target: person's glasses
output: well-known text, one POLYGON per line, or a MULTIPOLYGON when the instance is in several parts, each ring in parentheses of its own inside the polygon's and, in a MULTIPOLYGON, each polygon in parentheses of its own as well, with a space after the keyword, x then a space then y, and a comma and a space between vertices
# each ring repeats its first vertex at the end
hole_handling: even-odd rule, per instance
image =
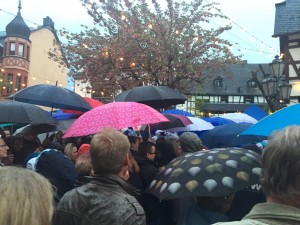
POLYGON ((155 152, 153 153, 150 152, 149 154, 157 154, 155 152))
POLYGON ((4 145, 0 145, 0 148, 4 148, 5 147, 6 149, 7 145, 5 143, 4 145))

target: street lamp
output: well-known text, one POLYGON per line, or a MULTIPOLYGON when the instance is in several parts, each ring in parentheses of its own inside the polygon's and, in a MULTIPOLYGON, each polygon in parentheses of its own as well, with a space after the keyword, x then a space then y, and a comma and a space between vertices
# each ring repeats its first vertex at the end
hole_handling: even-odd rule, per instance
POLYGON ((260 81, 258 80, 256 71, 252 71, 252 75, 258 87, 262 93, 263 96, 266 100, 271 112, 274 112, 286 106, 286 105, 289 101, 290 96, 292 88, 292 85, 287 82, 283 73, 284 69, 284 65, 283 60, 276 56, 274 60, 269 64, 272 74, 265 74, 261 64, 260 67, 264 75, 264 79, 260 81))

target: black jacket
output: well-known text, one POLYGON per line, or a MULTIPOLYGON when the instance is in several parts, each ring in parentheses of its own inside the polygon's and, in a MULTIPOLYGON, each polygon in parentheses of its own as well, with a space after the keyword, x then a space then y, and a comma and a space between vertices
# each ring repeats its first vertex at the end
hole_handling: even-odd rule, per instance
POLYGON ((96 176, 92 178, 91 182, 70 191, 65 194, 59 203, 55 211, 53 218, 53 225, 107 225, 136 225, 145 224, 145 215, 143 209, 136 199, 137 194, 132 186, 127 182, 115 175, 103 175, 99 176, 96 176))

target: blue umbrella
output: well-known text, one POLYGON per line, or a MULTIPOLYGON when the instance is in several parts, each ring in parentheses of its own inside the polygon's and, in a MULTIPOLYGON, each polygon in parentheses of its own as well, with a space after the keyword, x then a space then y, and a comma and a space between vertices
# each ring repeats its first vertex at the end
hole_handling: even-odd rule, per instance
POLYGON ((254 118, 259 121, 260 120, 269 115, 259 107, 257 105, 253 105, 249 107, 243 112, 246 114, 254 118))
POLYGON ((240 135, 258 135, 269 136, 273 131, 282 129, 286 127, 286 126, 295 125, 300 125, 300 104, 295 104, 288 107, 282 109, 262 119, 252 126, 240 133, 240 135))
POLYGON ((52 119, 53 118, 57 120, 64 120, 72 118, 73 118, 77 115, 70 113, 64 113, 63 110, 59 109, 61 110, 59 110, 55 113, 52 115, 52 119))
POLYGON ((173 114, 185 116, 192 117, 194 117, 194 115, 187 111, 178 109, 170 109, 163 111, 162 114, 173 114))
POLYGON ((208 122, 209 122, 214 126, 218 126, 226 124, 236 123, 235 122, 229 119, 224 118, 216 116, 217 117, 203 117, 202 119, 208 122))
POLYGON ((259 136, 249 135, 243 136, 239 135, 240 133, 250 127, 253 124, 241 123, 230 123, 232 124, 228 124, 217 126, 214 129, 206 131, 201 137, 201 139, 204 145, 205 145, 209 148, 230 147, 238 147, 244 145, 244 144, 260 142, 265 139, 267 138, 263 136, 259 136))

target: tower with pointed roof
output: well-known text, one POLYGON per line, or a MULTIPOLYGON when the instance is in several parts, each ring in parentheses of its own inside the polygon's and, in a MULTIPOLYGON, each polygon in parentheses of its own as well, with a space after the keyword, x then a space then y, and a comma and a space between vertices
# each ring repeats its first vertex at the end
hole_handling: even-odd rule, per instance
POLYGON ((12 93, 26 87, 28 78, 30 57, 31 42, 29 38, 31 32, 30 29, 24 21, 21 15, 21 0, 19 0, 18 11, 16 16, 6 27, 6 36, 4 40, 3 56, 2 65, 3 72, 7 80, 7 85, 0 88, 1 88, 0 92, 4 95, 12 93))
POLYGON ((5 31, 0 31, 0 96, 1 100, 19 90, 37 84, 47 84, 58 85, 63 87, 67 87, 67 66, 53 60, 49 58, 49 52, 54 51, 54 50, 64 58, 59 39, 56 32, 52 19, 48 16, 43 19, 43 24, 38 26, 34 23, 34 27, 29 27, 25 22, 21 15, 21 0, 19 0, 18 9, 18 13, 6 27, 5 31))

